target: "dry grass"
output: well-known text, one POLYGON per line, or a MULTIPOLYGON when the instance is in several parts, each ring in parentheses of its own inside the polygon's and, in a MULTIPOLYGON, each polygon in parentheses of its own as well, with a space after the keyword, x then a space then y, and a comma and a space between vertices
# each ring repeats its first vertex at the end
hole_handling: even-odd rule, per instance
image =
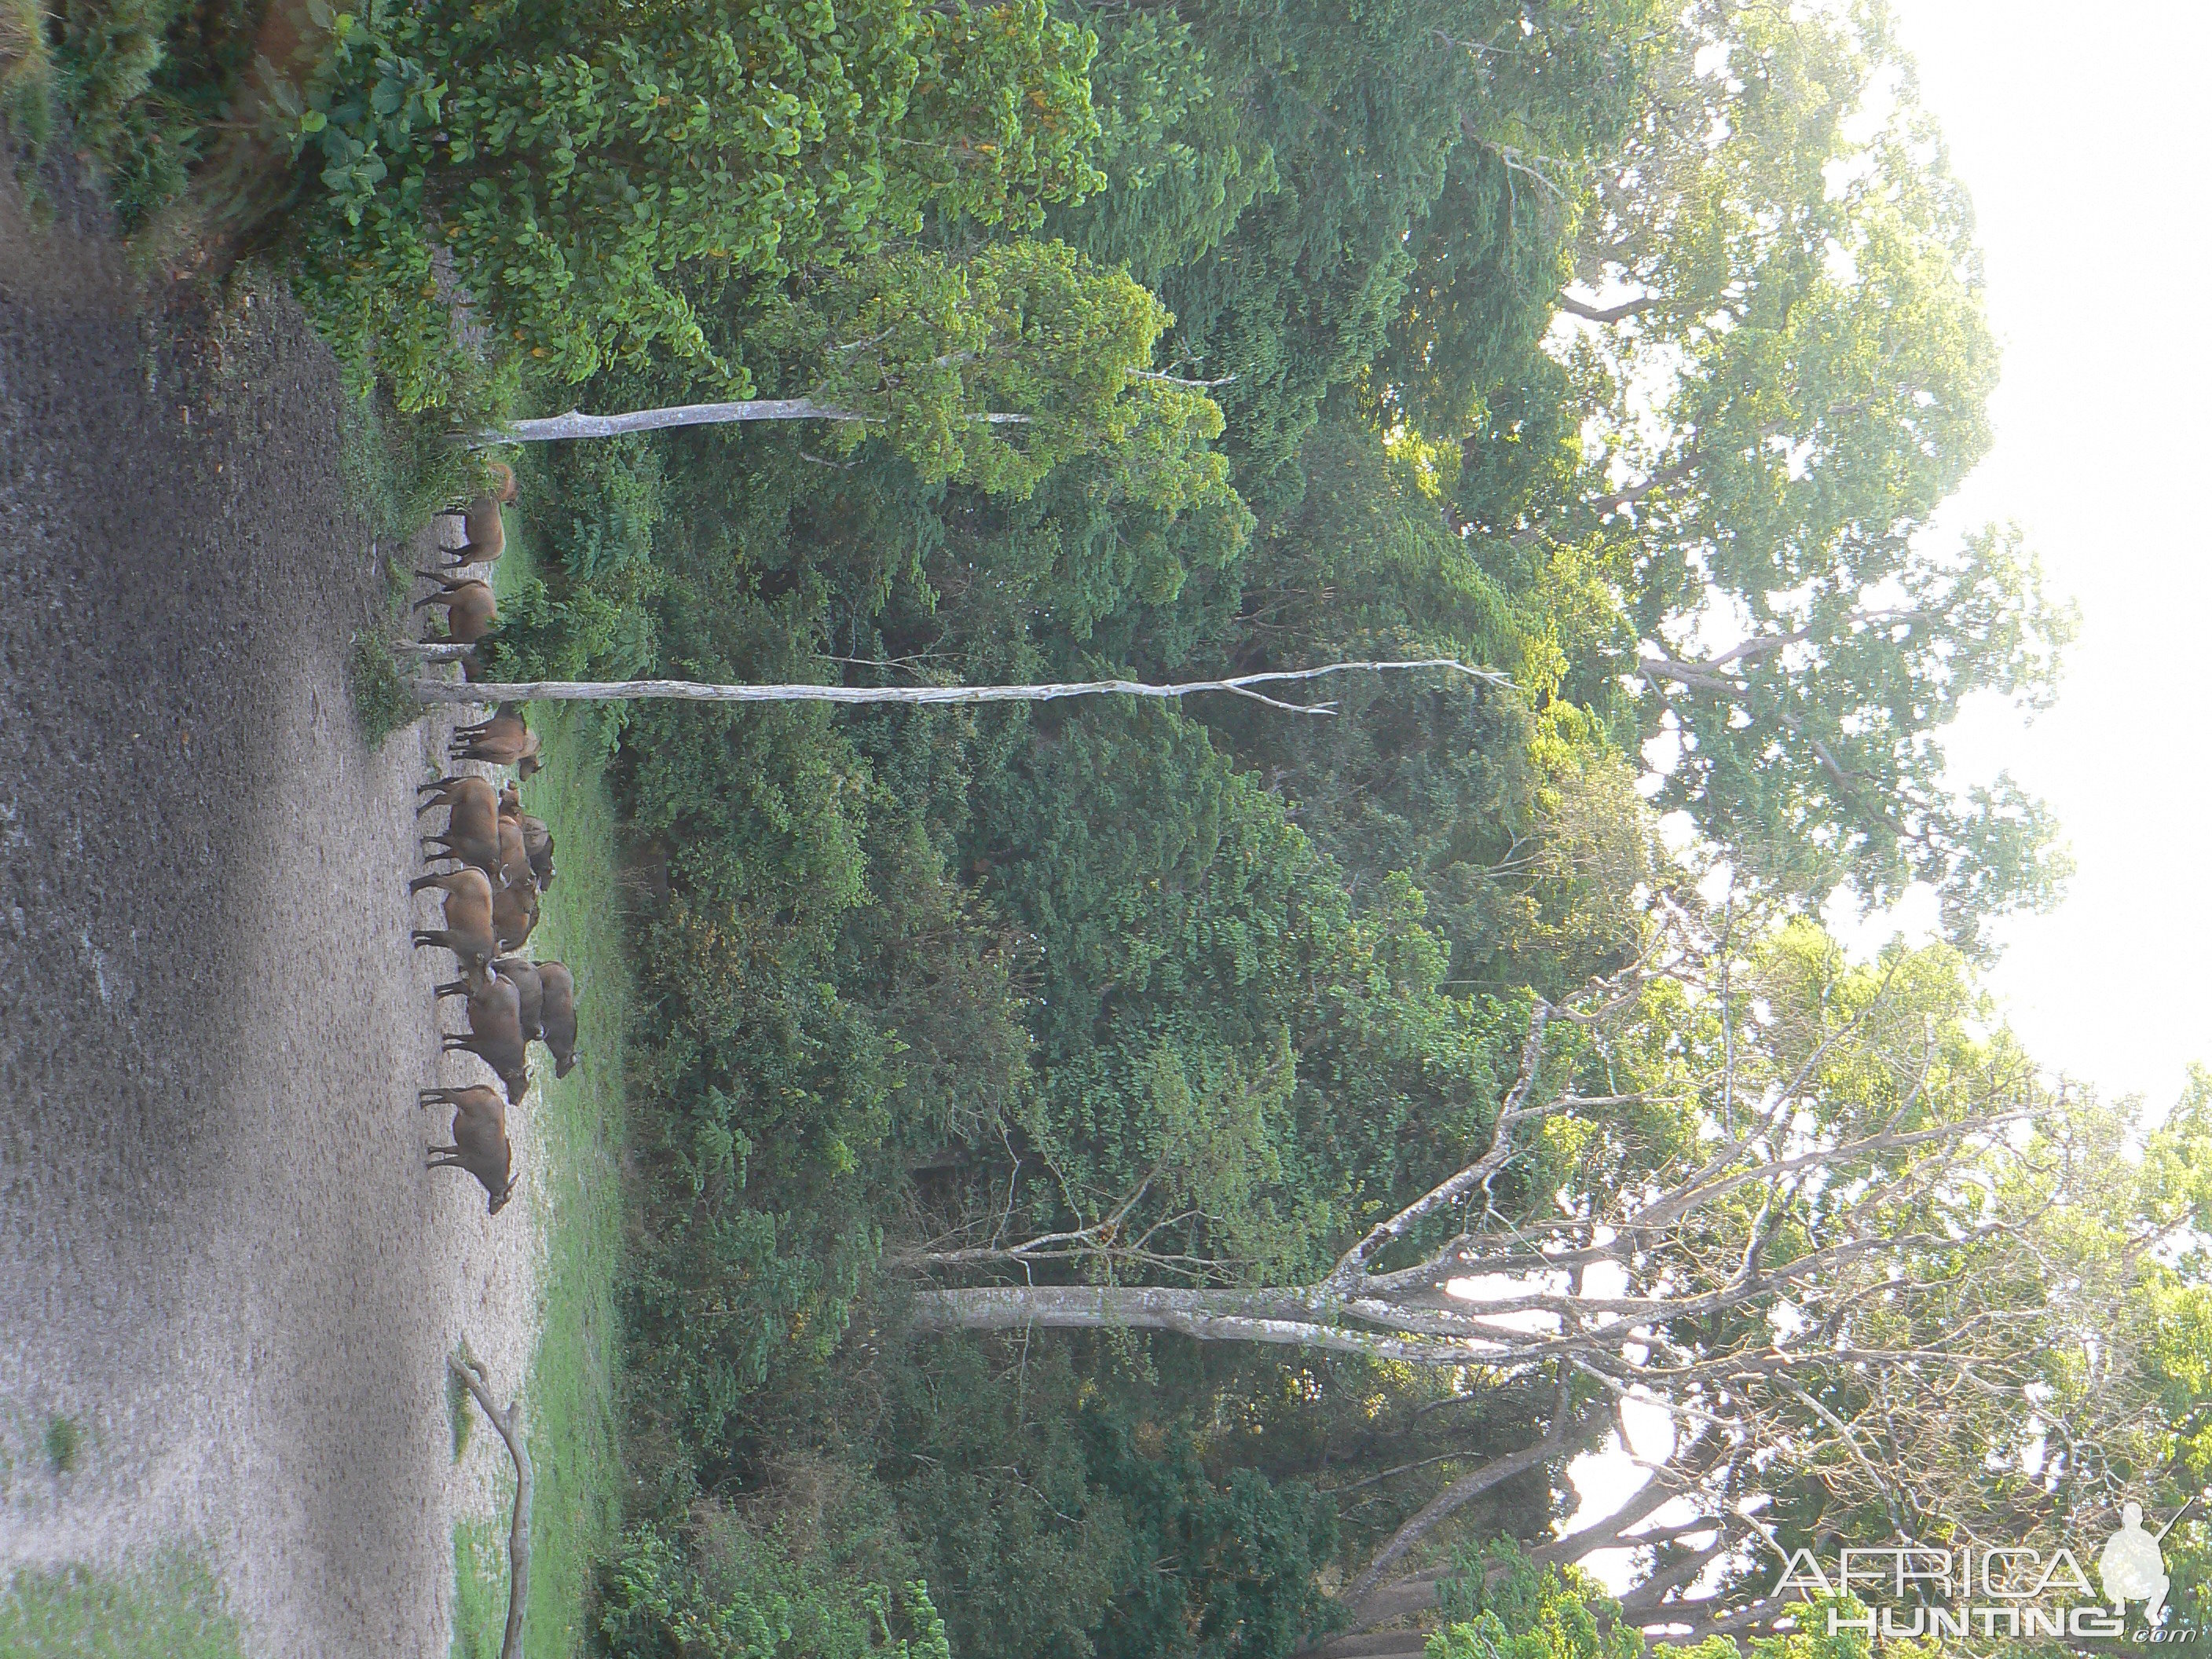
POLYGON ((54 96, 52 64, 47 34, 47 15, 41 0, 0 0, 0 137, 12 138, 34 158, 51 132, 54 96))
POLYGON ((27 64, 46 64, 47 55, 45 27, 46 14, 40 0, 0 0, 0 76, 9 76, 21 72, 27 64))

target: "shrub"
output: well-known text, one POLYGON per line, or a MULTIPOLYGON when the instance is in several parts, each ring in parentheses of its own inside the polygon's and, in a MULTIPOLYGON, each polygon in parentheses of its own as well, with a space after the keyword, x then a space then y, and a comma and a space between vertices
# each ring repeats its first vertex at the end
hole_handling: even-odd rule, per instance
POLYGON ((665 514, 667 488, 659 448, 634 434, 605 441, 559 445, 550 465, 559 507, 546 515, 545 532, 571 577, 584 580, 602 579, 646 563, 651 558, 653 531, 665 514))
POLYGON ((856 1540, 842 1524, 830 1537, 799 1538, 781 1527, 757 1533, 729 1512, 708 1506, 696 1514, 688 1538, 651 1528, 633 1530, 604 1576, 599 1628, 612 1659, 951 1659, 945 1632, 922 1581, 906 1577, 894 1585, 869 1577, 869 1569, 886 1565, 865 1529, 856 1540))

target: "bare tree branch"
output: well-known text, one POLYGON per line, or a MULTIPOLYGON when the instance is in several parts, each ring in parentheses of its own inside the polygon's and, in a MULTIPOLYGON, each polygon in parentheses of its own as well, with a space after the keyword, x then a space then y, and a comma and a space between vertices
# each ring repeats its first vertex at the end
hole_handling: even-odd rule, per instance
POLYGON ((1659 308, 1673 308, 1674 303, 1660 295, 1653 295, 1623 301, 1609 307, 1599 307, 1581 300, 1570 292, 1563 290, 1554 299, 1559 310, 1582 319, 1601 325, 1609 325, 1659 308))
POLYGON ((1493 1460, 1449 1482, 1394 1532, 1345 1590, 1343 1597, 1358 1620, 1368 1596, 1382 1581, 1385 1573, 1448 1516, 1485 1492, 1551 1461, 1586 1434, 1595 1419, 1574 1410, 1569 1370, 1560 1366, 1551 1420, 1543 1436, 1527 1448, 1493 1460))

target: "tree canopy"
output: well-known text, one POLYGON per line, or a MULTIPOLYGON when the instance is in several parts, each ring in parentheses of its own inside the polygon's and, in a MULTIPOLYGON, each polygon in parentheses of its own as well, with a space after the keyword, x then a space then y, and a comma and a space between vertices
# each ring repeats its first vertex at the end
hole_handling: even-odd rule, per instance
MULTIPOLYGON (((377 415, 430 449, 579 410, 655 416, 513 447, 523 522, 474 683, 672 681, 838 691, 1230 680, 1352 661, 1455 659, 1480 678, 1344 681, 1325 719, 1236 697, 912 706, 636 702, 583 718, 619 807, 635 981, 623 1325, 636 1512, 597 1603, 610 1650, 1123 1656, 1624 1659, 1650 1634, 1762 1659, 1857 1659, 1772 1591, 1776 1553, 1851 1540, 2075 1539, 2129 1494, 2176 1511, 2210 1481, 2206 1080, 2162 1120, 2047 1074, 1978 988, 1995 918, 2056 898, 2067 866, 2050 813, 2004 776, 1954 776, 1945 730, 1978 699, 2048 705, 2074 622, 2016 527, 1955 527, 1948 505, 1985 452, 1997 363, 1970 207, 1880 4, 1784 7, 1734 0, 808 1, 313 2, 307 59, 263 67, 223 128, 275 148, 275 204, 244 240, 284 271, 377 415), (1856 961, 1814 920, 1834 896, 1884 904, 1923 882, 1942 899, 1942 938, 1856 961), (1566 1467, 1656 1412, 1671 1434, 1624 1508, 1576 1527, 1566 1467), (1606 1597, 1577 1564, 1630 1550, 1632 1583, 1606 1597)), ((142 76, 89 130, 108 158, 167 95, 142 76)), ((2198 1617, 2208 1528, 2174 1530, 2177 1616, 2198 1617)), ((92 88, 104 51, 69 9, 64 79, 92 88)), ((114 175, 155 194, 168 138, 114 175)))
POLYGON ((1997 372, 1968 204, 1880 12, 1795 21, 1761 8, 1721 3, 1698 9, 1672 44, 1644 118, 1593 178, 1559 347, 1583 390, 1593 485, 1520 531, 1586 540, 1616 575, 1638 644, 1620 669, 1636 677, 1646 721, 1664 726, 1680 749, 1658 805, 1686 808, 1710 835, 1731 823, 1746 866, 1788 889, 1818 893, 1844 878, 1879 904, 1917 879, 1937 888, 1963 939, 1982 917, 2049 902, 2064 867, 2047 814, 2003 777, 1960 793, 1946 787, 1940 732, 1969 696, 1991 692, 2036 708, 2050 698, 2071 613, 2048 597, 2017 532, 1995 527, 1948 544, 1932 524, 1936 510, 1988 447, 1986 401, 1997 372))

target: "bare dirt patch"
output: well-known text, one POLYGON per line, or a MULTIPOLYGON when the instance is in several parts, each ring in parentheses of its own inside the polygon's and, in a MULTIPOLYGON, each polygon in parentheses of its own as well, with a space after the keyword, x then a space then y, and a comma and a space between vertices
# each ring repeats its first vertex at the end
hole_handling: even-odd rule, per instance
MULTIPOLYGON (((422 1168, 433 1124, 416 1090, 482 1077, 473 1059, 438 1056, 430 989, 452 959, 410 948, 415 785, 430 775, 444 726, 426 723, 368 752, 356 730, 345 670, 355 637, 379 615, 383 577, 338 484, 341 394, 334 363, 289 302, 264 299, 216 350, 181 344, 141 321, 95 212, 68 205, 46 232, 0 198, 0 1563, 129 1565, 180 1542, 199 1548, 222 1580, 252 1653, 442 1656, 451 1636, 453 1521, 492 1512, 497 1437, 482 1431, 454 1465, 445 1360, 464 1331, 507 1395, 525 1381, 534 1327, 532 1201, 489 1218, 473 1181, 422 1168)), ((514 1137, 526 1172, 535 1149, 525 1113, 514 1137)))

